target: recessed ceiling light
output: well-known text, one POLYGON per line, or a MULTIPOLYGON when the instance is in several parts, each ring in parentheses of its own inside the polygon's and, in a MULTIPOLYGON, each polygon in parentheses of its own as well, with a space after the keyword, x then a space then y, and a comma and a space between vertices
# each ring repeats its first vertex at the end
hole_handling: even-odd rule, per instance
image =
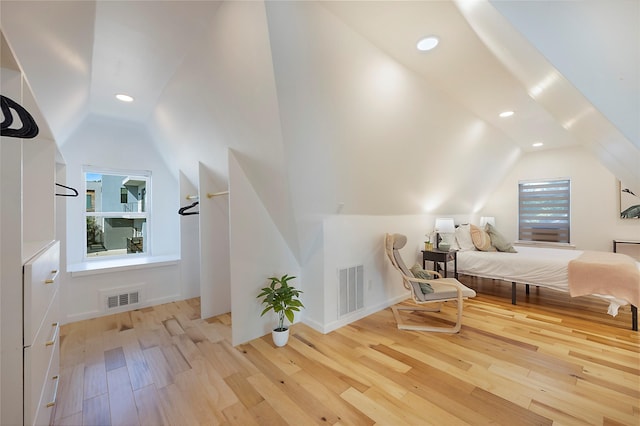
POLYGON ((504 111, 499 114, 499 117, 504 118, 506 118, 514 115, 514 111, 504 111))
POLYGON ((422 38, 418 41, 416 46, 418 50, 423 51, 428 51, 434 49, 439 43, 439 38, 435 36, 430 36, 422 38))
POLYGON ((123 102, 133 102, 134 98, 128 95, 124 94, 116 94, 115 97, 119 100, 123 102))
POLYGON ((537 143, 533 143, 532 146, 535 147, 540 147, 544 145, 543 142, 535 142, 537 143))

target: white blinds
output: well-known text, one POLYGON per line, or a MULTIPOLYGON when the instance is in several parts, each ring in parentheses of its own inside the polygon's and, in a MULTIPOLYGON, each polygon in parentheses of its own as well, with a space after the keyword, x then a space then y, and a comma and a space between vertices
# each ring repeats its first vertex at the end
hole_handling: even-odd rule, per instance
POLYGON ((523 182, 519 183, 519 239, 525 241, 537 241, 570 243, 570 179, 565 179, 554 180, 523 182))

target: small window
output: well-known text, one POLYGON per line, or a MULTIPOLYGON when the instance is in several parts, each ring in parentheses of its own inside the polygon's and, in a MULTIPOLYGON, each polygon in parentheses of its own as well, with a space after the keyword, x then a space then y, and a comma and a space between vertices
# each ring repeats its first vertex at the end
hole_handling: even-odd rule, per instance
POLYGON ((147 200, 150 193, 151 173, 144 171, 122 171, 104 170, 85 166, 84 170, 86 199, 84 215, 86 224, 86 242, 85 259, 100 258, 106 256, 125 256, 139 254, 148 254, 149 219, 150 215, 147 200))
POLYGON ((523 241, 535 241, 561 243, 570 243, 570 179, 564 179, 552 180, 529 181, 519 183, 519 239, 523 241))

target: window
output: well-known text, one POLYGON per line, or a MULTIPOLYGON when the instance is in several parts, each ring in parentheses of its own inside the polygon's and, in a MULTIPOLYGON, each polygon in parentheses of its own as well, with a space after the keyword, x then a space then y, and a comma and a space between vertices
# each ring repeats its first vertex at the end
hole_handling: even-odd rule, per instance
POLYGON ((570 243, 570 179, 557 179, 553 180, 527 181, 519 183, 519 239, 525 241, 536 241, 566 243, 570 243))
POLYGON ((150 194, 151 178, 151 173, 146 171, 117 171, 85 167, 83 171, 84 175, 86 200, 84 213, 86 225, 86 241, 85 259, 92 259, 107 256, 124 256, 140 254, 148 254, 149 219, 150 215, 147 200, 150 194))

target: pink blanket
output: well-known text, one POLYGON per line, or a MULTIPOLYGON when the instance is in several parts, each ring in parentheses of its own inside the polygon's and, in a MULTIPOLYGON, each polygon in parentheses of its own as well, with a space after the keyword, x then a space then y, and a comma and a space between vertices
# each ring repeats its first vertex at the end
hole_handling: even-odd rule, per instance
POLYGON ((568 279, 569 289, 571 297, 593 294, 609 295, 623 299, 636 306, 640 306, 640 271, 632 258, 624 254, 592 251, 585 251, 581 256, 569 262, 568 269, 568 279))

